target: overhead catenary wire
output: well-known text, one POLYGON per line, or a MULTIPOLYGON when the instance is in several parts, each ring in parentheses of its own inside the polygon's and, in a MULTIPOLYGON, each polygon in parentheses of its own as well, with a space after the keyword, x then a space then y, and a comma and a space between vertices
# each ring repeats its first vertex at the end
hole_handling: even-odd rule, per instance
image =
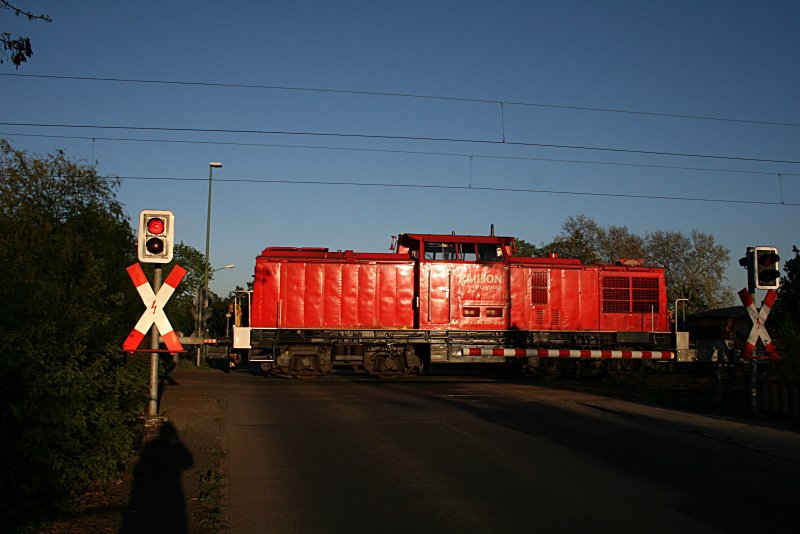
POLYGON ((371 139, 434 142, 445 142, 471 144, 500 145, 603 152, 692 158, 800 165, 800 160, 788 160, 726 155, 663 151, 581 145, 571 145, 500 140, 425 136, 379 134, 365 134, 334 132, 274 130, 173 127, 117 125, 104 125, 18 122, 2 121, 0 125, 5 126, 44 128, 98 130, 176 132, 267 135, 320 137, 362 139, 371 139))
MULTIPOLYGON (((524 188, 480 186, 468 185, 421 184, 405 183, 336 181, 256 178, 215 178, 215 182, 233 183, 304 185, 384 188, 426 189, 521 193, 603 197, 654 200, 687 201, 714 203, 766 205, 800 206, 800 203, 778 201, 727 199, 703 197, 690 197, 620 193, 612 193, 524 188)), ((117 176, 104 176, 103 179, 115 181, 122 180, 207 182, 207 178, 195 177, 117 176)))
MULTIPOLYGON (((800 173, 737 169, 713 167, 697 167, 593 160, 572 159, 486 154, 476 153, 374 148, 300 144, 239 142, 231 141, 210 141, 154 138, 114 137, 20 133, 14 132, 0 132, 0 136, 86 140, 91 141, 93 150, 95 141, 156 143, 248 147, 277 148, 377 153, 486 159, 529 161, 586 165, 610 166, 705 172, 710 172, 773 176, 800 176, 800 173)), ((94 151, 91 159, 94 161, 94 151)))
POLYGON ((800 127, 800 123, 772 121, 720 116, 684 114, 638 110, 584 106, 571 104, 558 104, 538 102, 423 94, 406 92, 374 91, 330 88, 220 82, 206 82, 182 80, 147 79, 89 76, 47 75, 43 74, 9 73, 0 73, 0 76, 23 78, 45 79, 98 82, 208 87, 296 92, 310 92, 351 95, 434 100, 470 103, 478 103, 498 105, 502 109, 504 105, 529 107, 533 107, 618 114, 624 114, 701 121, 711 121, 796 128, 800 127))
MULTIPOLYGON (((253 143, 164 139, 148 139, 101 137, 96 135, 86 136, 62 136, 34 134, 5 134, 30 136, 92 139, 92 161, 97 140, 117 141, 164 142, 249 146, 266 146, 307 149, 420 154, 469 158, 469 189, 481 190, 601 196, 652 199, 761 204, 797 205, 783 202, 782 177, 800 175, 783 170, 777 171, 736 169, 586 160, 452 152, 329 146, 269 143, 253 143), (539 161, 562 163, 670 169, 698 172, 719 172, 744 174, 777 175, 781 198, 779 202, 726 199, 624 194, 487 187, 472 187, 472 161, 476 158, 539 161)), ((29 77, 111 82, 211 86, 234 88, 261 89, 415 98, 496 104, 501 111, 502 139, 485 139, 311 131, 257 130, 190 128, 144 126, 60 124, 22 123, 0 122, 0 125, 29 127, 143 131, 301 136, 314 136, 330 138, 419 141, 513 146, 673 157, 696 158, 790 165, 800 164, 797 160, 772 159, 747 156, 664 151, 601 146, 569 145, 515 141, 506 138, 505 125, 505 105, 534 106, 590 111, 621 113, 701 120, 716 120, 776 126, 800 126, 800 124, 782 123, 725 117, 711 117, 566 105, 402 93, 344 90, 337 89, 221 83, 189 82, 170 80, 143 80, 110 78, 34 75, 21 75, 29 77)), ((254 181, 258 182, 389 187, 463 188, 459 186, 363 183, 356 182, 254 181)), ((146 177, 129 177, 126 179, 151 179, 146 177)))

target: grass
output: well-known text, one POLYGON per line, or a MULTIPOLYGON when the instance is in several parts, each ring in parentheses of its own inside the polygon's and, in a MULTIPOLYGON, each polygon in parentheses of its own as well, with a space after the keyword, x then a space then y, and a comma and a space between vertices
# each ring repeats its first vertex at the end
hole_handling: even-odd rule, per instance
MULTIPOLYGON (((199 498, 199 503, 201 507, 200 518, 200 524, 210 532, 220 532, 226 528, 225 513, 223 499, 223 490, 226 478, 224 474, 219 468, 216 467, 201 474, 200 479, 200 486, 201 492, 199 498)), ((212 457, 214 454, 214 450, 212 450, 212 457)))

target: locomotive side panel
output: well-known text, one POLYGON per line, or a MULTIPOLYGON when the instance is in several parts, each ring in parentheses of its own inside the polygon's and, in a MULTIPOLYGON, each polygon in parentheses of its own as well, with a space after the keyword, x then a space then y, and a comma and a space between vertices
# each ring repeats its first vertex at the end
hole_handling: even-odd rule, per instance
POLYGON ((301 251, 290 257, 258 257, 253 295, 252 326, 258 328, 269 328, 382 329, 413 328, 414 267, 410 260, 399 259, 395 261, 370 261, 370 256, 364 257, 350 253, 310 253, 305 257, 301 251))
POLYGON ((510 282, 512 301, 510 328, 517 330, 556 331, 596 331, 599 325, 597 287, 597 268, 552 267, 512 265, 510 269, 510 282))
POLYGON ((260 328, 278 328, 278 316, 280 305, 280 263, 257 262, 255 272, 251 307, 250 326, 260 328))
POLYGON ((335 328, 339 325, 343 324, 343 273, 342 266, 338 264, 326 263, 324 266, 324 297, 322 300, 323 304, 324 324, 324 328, 335 328))
POLYGON ((531 269, 525 268, 515 265, 511 265, 509 269, 509 277, 510 299, 511 307, 509 317, 509 327, 513 330, 526 330, 530 328, 531 305, 530 286, 531 269))
POLYGON ((600 298, 600 326, 602 330, 626 332, 663 332, 668 330, 666 294, 663 271, 652 269, 643 269, 629 272, 607 269, 600 272, 599 280, 600 298))
POLYGON ((338 268, 342 269, 342 289, 341 312, 341 325, 349 325, 355 327, 359 324, 359 269, 345 268, 339 264, 338 268))
POLYGON ((591 266, 580 270, 579 290, 579 296, 581 303, 580 321, 579 330, 596 331, 600 329, 599 311, 598 274, 599 268, 591 266))
POLYGON ((481 263, 458 263, 452 266, 453 292, 452 302, 453 316, 451 327, 462 330, 504 330, 508 328, 509 322, 509 268, 503 263, 481 263))
POLYGON ((420 311, 420 327, 426 329, 443 329, 448 327, 451 319, 450 299, 451 293, 451 278, 448 265, 443 263, 420 263, 419 292, 423 304, 420 311))
POLYGON ((379 299, 378 308, 379 324, 384 325, 390 325, 394 328, 412 328, 414 320, 413 302, 414 298, 414 265, 394 265, 378 264, 378 291, 379 299))
POLYGON ((357 271, 357 287, 358 298, 357 302, 358 316, 357 322, 353 326, 360 328, 373 328, 378 327, 378 319, 376 311, 377 287, 377 270, 375 265, 347 265, 345 269, 353 269, 357 271))
POLYGON ((581 314, 583 298, 580 292, 581 271, 577 269, 552 269, 550 275, 551 288, 550 295, 550 329, 558 331, 575 331, 584 329, 581 320, 581 314))

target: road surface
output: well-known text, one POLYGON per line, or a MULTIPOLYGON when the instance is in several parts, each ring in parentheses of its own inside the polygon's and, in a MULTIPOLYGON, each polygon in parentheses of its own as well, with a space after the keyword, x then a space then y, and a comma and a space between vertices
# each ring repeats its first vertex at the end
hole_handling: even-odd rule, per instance
MULTIPOLYGON (((177 375, 178 386, 167 386, 162 404, 167 413, 183 399, 212 396, 223 407, 228 526, 233 533, 487 532, 796 532, 800 524, 800 434, 758 425, 681 413, 609 398, 598 394, 561 389, 542 381, 506 381, 474 376, 429 376, 391 382, 353 376, 339 376, 309 381, 268 378, 251 372, 182 372, 177 375)), ((180 412, 169 416, 180 429, 180 412)))

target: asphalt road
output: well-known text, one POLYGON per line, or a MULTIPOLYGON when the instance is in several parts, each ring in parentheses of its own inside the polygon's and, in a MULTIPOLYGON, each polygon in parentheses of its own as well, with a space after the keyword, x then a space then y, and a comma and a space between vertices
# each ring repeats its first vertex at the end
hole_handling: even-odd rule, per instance
MULTIPOLYGON (((222 400, 226 413, 224 442, 226 450, 228 528, 235 533, 444 532, 796 532, 800 525, 800 434, 647 407, 592 394, 559 389, 538 381, 505 381, 476 377, 425 377, 392 382, 344 376, 308 381, 269 378, 245 372, 222 373, 208 372, 180 376, 183 393, 205 391, 222 400)), ((182 393, 174 389, 165 393, 165 404, 169 408, 169 398, 182 393)))

